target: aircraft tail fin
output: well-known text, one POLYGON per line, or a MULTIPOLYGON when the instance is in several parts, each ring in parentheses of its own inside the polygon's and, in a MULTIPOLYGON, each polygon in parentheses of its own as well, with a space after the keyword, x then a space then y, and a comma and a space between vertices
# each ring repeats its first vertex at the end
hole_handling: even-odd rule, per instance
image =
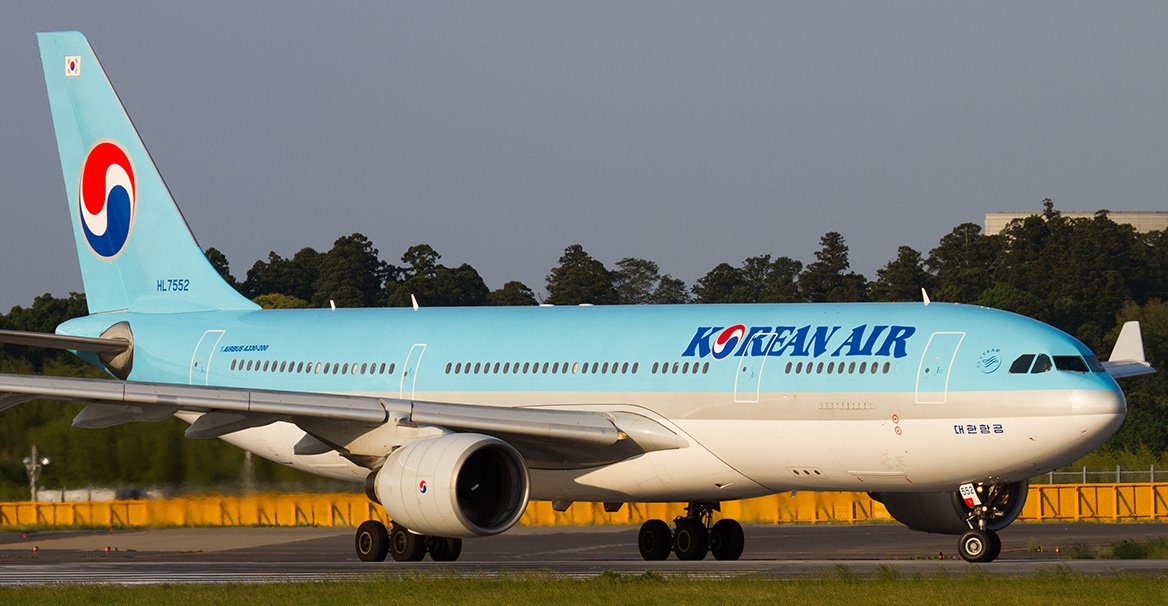
POLYGON ((1110 357, 1108 361, 1102 363, 1106 371, 1114 377, 1119 378, 1153 373, 1157 371, 1146 361, 1145 356, 1140 325, 1138 321, 1128 321, 1122 327, 1110 357))
POLYGON ((37 34, 76 246, 90 313, 129 310, 147 312, 174 312, 220 309, 258 309, 223 280, 205 257, 84 35, 79 32, 53 32, 37 34))

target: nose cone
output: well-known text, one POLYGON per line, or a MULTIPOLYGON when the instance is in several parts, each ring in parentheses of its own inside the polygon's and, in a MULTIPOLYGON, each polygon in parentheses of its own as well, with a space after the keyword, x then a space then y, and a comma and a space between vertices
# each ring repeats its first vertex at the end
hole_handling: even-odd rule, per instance
POLYGON ((1082 439, 1092 442, 1094 446, 1100 444, 1116 432, 1122 423, 1126 413, 1126 400, 1119 388, 1109 390, 1076 390, 1072 396, 1071 411, 1076 424, 1082 434, 1082 439))

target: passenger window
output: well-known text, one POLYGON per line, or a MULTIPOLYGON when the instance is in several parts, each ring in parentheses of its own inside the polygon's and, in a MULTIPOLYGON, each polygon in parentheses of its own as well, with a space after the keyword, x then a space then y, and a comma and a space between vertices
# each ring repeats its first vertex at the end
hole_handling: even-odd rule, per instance
POLYGON ((1031 374, 1047 372, 1052 369, 1053 366, 1050 358, 1045 354, 1039 354, 1036 359, 1034 364, 1031 370, 1031 374))
POLYGON ((1012 374, 1022 374, 1027 373, 1035 357, 1033 354, 1025 354, 1018 357, 1012 364, 1009 371, 1012 374))
POLYGON ((1080 356, 1059 356, 1055 355, 1053 359, 1056 369, 1063 371, 1086 373, 1088 372, 1088 368, 1086 364, 1080 356))

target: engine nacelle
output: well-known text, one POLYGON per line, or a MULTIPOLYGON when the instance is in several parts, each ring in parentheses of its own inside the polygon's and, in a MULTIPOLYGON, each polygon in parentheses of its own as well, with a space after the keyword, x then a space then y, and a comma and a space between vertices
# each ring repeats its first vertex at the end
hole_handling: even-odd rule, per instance
POLYGON ((523 457, 511 446, 498 438, 476 434, 449 434, 412 443, 392 453, 374 478, 373 491, 391 519, 416 533, 447 538, 486 536, 502 533, 512 527, 524 513, 528 501, 529 477, 523 457))
MULTIPOLYGON (((893 518, 914 530, 933 533, 960 535, 970 529, 966 522, 970 510, 957 491, 934 493, 871 493, 872 498, 882 503, 893 518)), ((986 526, 987 530, 1000 531, 1014 521, 1022 511, 1028 493, 1028 482, 1024 480, 1020 482, 990 486, 980 497, 990 505, 993 513, 986 526)))

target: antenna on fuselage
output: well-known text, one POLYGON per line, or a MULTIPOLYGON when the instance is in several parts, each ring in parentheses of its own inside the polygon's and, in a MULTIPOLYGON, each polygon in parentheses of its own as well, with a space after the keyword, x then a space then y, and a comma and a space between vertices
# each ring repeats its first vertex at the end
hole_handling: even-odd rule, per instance
POLYGON ((926 307, 932 302, 926 290, 922 286, 921 292, 923 299, 923 303, 926 307))
POLYGON ((415 296, 411 293, 410 295, 412 307, 414 311, 417 311, 420 307, 417 300, 415 296))

